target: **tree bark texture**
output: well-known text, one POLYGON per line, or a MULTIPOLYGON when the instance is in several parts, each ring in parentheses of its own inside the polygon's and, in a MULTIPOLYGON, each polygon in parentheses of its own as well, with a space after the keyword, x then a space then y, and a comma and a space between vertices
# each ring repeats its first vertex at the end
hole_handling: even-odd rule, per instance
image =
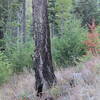
POLYGON ((0 51, 3 51, 4 49, 4 45, 3 38, 4 40, 4 35, 2 27, 0 27, 0 51))
POLYGON ((42 88, 49 88, 56 83, 56 78, 54 74, 54 71, 52 63, 51 48, 50 37, 50 33, 48 19, 48 9, 47 9, 48 7, 47 2, 48 4, 47 0, 33 0, 33 19, 35 38, 35 44, 36 48, 35 53, 35 71, 36 85, 36 89, 38 93, 41 92, 42 92, 42 88))

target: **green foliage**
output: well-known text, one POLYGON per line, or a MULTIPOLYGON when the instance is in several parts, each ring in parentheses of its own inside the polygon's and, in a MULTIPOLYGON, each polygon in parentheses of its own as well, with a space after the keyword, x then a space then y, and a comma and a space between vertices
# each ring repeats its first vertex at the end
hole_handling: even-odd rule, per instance
POLYGON ((23 71, 23 70, 26 66, 27 68, 32 67, 32 57, 34 48, 34 44, 33 46, 32 41, 30 41, 28 42, 23 44, 19 43, 15 44, 11 43, 11 44, 7 46, 6 51, 6 53, 10 60, 13 64, 13 70, 14 72, 18 72, 23 71))
POLYGON ((57 20, 57 15, 56 17, 57 12, 56 7, 56 0, 49 0, 48 7, 48 16, 49 14, 48 18, 49 16, 49 21, 51 32, 52 35, 57 35, 58 31, 58 24, 56 20, 57 20))
POLYGON ((0 39, 0 52, 3 48, 4 50, 4 41, 5 43, 4 39, 0 39))
POLYGON ((7 80, 8 78, 12 73, 12 65, 8 59, 7 56, 3 55, 5 54, 0 52, 0 84, 1 84, 7 80))
POLYGON ((22 12, 21 12, 23 0, 8 0, 9 2, 8 6, 9 8, 7 10, 8 17, 6 18, 8 19, 6 23, 6 30, 4 30, 4 39, 6 40, 4 40, 6 44, 5 49, 5 53, 10 61, 13 63, 13 72, 19 72, 24 70, 22 69, 26 67, 28 68, 32 66, 32 58, 34 47, 34 43, 32 37, 32 35, 30 37, 30 33, 31 35, 32 33, 32 16, 29 15, 32 15, 32 0, 26 0, 26 22, 25 20, 26 24, 26 30, 25 30, 27 34, 25 34, 25 38, 26 42, 25 43, 21 43, 23 42, 23 38, 22 33, 23 35, 22 28, 22 24, 20 19, 22 16, 22 12))
POLYGON ((97 26, 96 30, 100 35, 100 24, 99 26, 97 26))
POLYGON ((83 28, 80 26, 80 22, 73 18, 71 19, 70 19, 66 21, 65 21, 64 25, 64 29, 63 32, 65 33, 61 33, 61 36, 59 37, 54 37, 52 40, 52 51, 54 60, 57 65, 64 65, 62 66, 66 65, 65 66, 73 64, 75 64, 75 63, 79 56, 83 56, 81 55, 85 54, 86 47, 85 46, 83 43, 83 41, 84 41, 86 37, 86 33, 87 31, 83 28))
POLYGON ((59 35, 60 30, 59 32, 61 26, 61 22, 62 24, 64 20, 68 18, 71 14, 70 15, 70 11, 72 7, 72 0, 49 0, 49 18, 51 33, 53 35, 59 35))
POLYGON ((72 7, 72 0, 65 0, 67 1, 63 0, 56 0, 56 5, 57 17, 62 18, 63 17, 64 18, 68 18, 66 17, 70 16, 70 13, 69 13, 72 7))
POLYGON ((97 0, 72 0, 74 1, 73 4, 74 8, 73 6, 73 11, 78 19, 80 19, 78 18, 82 19, 82 25, 86 25, 88 23, 92 24, 91 23, 93 18, 97 19, 96 20, 96 23, 100 23, 99 19, 100 19, 99 17, 100 15, 99 11, 100 12, 99 10, 100 6, 99 8, 97 0))
MULTIPOLYGON (((97 22, 99 22, 99 17, 98 13, 100 9, 97 9, 96 2, 96 0, 74 0, 76 1, 84 1, 83 3, 81 2, 76 2, 73 8, 72 2, 73 0, 49 0, 49 15, 50 29, 53 37, 52 40, 52 54, 54 62, 59 66, 66 66, 70 64, 71 65, 75 64, 78 59, 80 60, 80 56, 81 56, 86 52, 86 48, 83 42, 85 40, 87 31, 85 30, 87 29, 82 28, 81 25, 80 21, 79 21, 72 17, 71 12, 72 8, 74 9, 73 12, 78 16, 76 17, 82 19, 82 23, 86 25, 87 20, 91 20, 91 17, 95 17, 97 22)), ((12 72, 18 72, 22 71, 25 67, 29 68, 32 66, 33 60, 32 62, 32 57, 34 49, 34 44, 32 38, 33 31, 32 22, 32 12, 32 0, 26 0, 26 35, 25 33, 26 42, 22 44, 22 39, 23 37, 21 31, 22 25, 21 21, 23 20, 19 19, 23 17, 21 16, 22 10, 22 4, 23 0, 0 0, 0 14, 1 12, 0 19, 0 24, 1 30, 3 30, 4 35, 4 39, 0 40, 0 50, 3 46, 5 50, 4 54, 0 52, 0 83, 4 82, 12 72)), ((100 28, 98 25, 97 29, 97 33, 98 31, 100 34, 100 28)))

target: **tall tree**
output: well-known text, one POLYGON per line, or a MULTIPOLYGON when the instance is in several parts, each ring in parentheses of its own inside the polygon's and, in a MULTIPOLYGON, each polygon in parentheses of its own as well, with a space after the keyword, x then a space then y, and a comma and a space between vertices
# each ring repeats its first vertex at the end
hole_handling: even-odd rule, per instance
POLYGON ((4 36, 4 30, 6 25, 7 19, 8 14, 7 16, 8 12, 7 14, 8 2, 5 0, 0 0, 0 51, 4 50, 4 40, 3 42, 4 36), (6 6, 5 4, 6 2, 6 6))
POLYGON ((3 41, 4 36, 3 31, 1 26, 0 29, 0 51, 4 50, 3 45, 4 44, 3 41))
POLYGON ((49 0, 49 5, 48 3, 49 7, 48 5, 48 11, 49 15, 48 13, 49 17, 50 28, 50 32, 52 36, 52 37, 58 33, 57 27, 56 16, 56 12, 57 14, 55 7, 56 9, 56 0, 49 0))
POLYGON ((47 0, 33 0, 33 16, 34 22, 33 20, 34 25, 35 39, 35 44, 36 48, 35 53, 35 74, 36 82, 35 86, 36 84, 37 95, 40 95, 42 91, 43 88, 46 87, 44 88, 49 88, 54 84, 56 83, 56 78, 54 74, 54 71, 52 63, 51 49, 50 36, 49 24, 48 19, 48 4, 47 0))
POLYGON ((99 20, 98 20, 100 15, 100 11, 98 11, 97 0, 73 0, 74 10, 75 15, 76 13, 76 17, 82 19, 82 24, 83 26, 87 24, 87 23, 92 24, 92 20, 95 19, 96 19, 97 24, 99 20))
POLYGON ((24 19, 23 24, 23 42, 25 42, 25 40, 26 36, 25 38, 26 30, 26 0, 24 0, 23 3, 23 21, 24 19))
MULTIPOLYGON (((20 42, 24 43, 25 41, 26 27, 26 0, 17 0, 17 7, 19 8, 16 13, 17 13, 17 23, 20 25, 18 26, 17 27, 17 31, 18 29, 17 34, 17 35, 20 39, 20 42)), ((14 2, 14 4, 15 4, 15 3, 14 2)))
POLYGON ((26 0, 22 0, 21 4, 22 4, 20 8, 21 16, 21 24, 20 22, 21 26, 21 31, 20 29, 21 33, 21 40, 23 44, 25 41, 26 28, 26 0))
POLYGON ((13 39, 10 40, 14 40, 12 41, 16 43, 17 42, 19 42, 24 43, 25 41, 26 26, 26 0, 8 0, 8 12, 7 10, 8 14, 8 15, 6 27, 6 33, 10 33, 11 34, 6 37, 10 36, 8 37, 13 39), (15 38, 17 37, 17 41, 16 40, 15 38))

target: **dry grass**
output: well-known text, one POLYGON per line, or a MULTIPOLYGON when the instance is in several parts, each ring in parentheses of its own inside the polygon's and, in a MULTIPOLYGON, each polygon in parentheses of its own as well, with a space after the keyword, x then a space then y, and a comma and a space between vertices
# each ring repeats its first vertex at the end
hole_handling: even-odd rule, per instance
POLYGON ((34 84, 35 80, 34 77, 34 73, 30 72, 32 73, 26 72, 23 73, 19 75, 14 75, 9 82, 3 85, 0 90, 0 100, 22 100, 18 98, 22 97, 27 96, 29 97, 33 97, 35 95, 34 84))
MULTIPOLYGON (((4 84, 0 89, 0 100, 38 100, 45 100, 44 98, 50 97, 53 97, 54 99, 55 100, 99 100, 100 96, 100 79, 99 75, 100 63, 100 59, 99 57, 93 58, 89 61, 81 64, 82 65, 81 69, 77 69, 80 67, 74 68, 62 69, 55 72, 58 82, 58 84, 50 90, 44 92, 44 94, 42 98, 36 98, 35 95, 36 94, 34 88, 34 83, 35 81, 34 76, 34 72, 30 72, 26 71, 23 73, 19 75, 14 75, 9 82, 4 84), (72 83, 72 87, 71 85, 72 83)), ((49 98, 46 100, 51 100, 49 98)))

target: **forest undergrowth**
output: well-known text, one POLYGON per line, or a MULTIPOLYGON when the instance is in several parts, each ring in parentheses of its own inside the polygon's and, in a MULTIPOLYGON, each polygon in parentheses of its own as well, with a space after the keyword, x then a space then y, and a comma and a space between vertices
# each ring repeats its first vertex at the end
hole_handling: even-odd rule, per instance
POLYGON ((57 71, 55 72, 57 79, 58 82, 56 86, 49 90, 45 90, 42 97, 40 98, 38 98, 34 95, 36 95, 34 87, 35 82, 34 73, 35 72, 31 71, 30 72, 26 70, 22 73, 21 74, 12 76, 10 80, 6 83, 0 87, 0 100, 49 100, 50 97, 51 98, 50 100, 85 100, 99 100, 100 96, 100 76, 99 78, 100 70, 99 71, 100 63, 100 57, 92 57, 90 60, 83 62, 79 64, 75 67, 71 67, 64 69, 57 70, 57 71), (46 99, 47 97, 48 99, 46 99))

